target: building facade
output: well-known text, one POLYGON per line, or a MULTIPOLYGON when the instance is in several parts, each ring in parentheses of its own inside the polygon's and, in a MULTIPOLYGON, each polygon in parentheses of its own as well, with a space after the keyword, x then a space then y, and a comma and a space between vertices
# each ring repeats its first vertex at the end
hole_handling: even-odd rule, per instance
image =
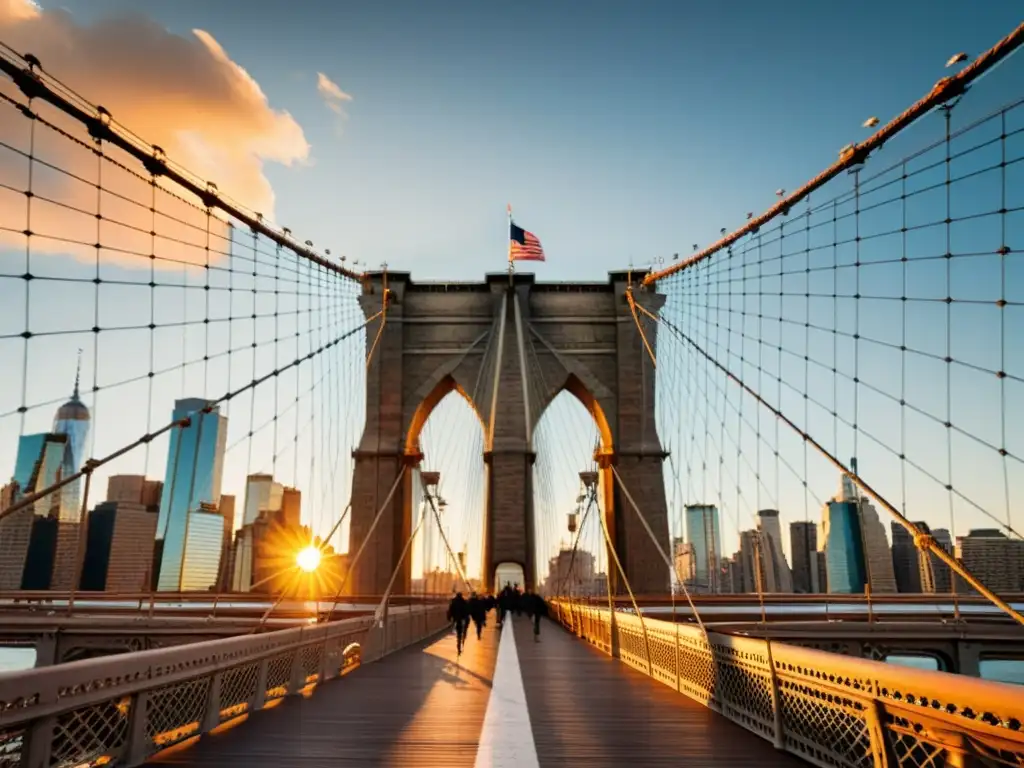
POLYGON ((131 593, 147 591, 152 578, 153 560, 153 545, 157 523, 157 508, 132 501, 106 501, 97 505, 88 515, 85 554, 80 585, 81 590, 131 593))
POLYGON ((228 422, 215 406, 209 413, 202 413, 208 402, 197 398, 177 400, 172 417, 176 421, 191 417, 190 426, 174 429, 171 437, 157 525, 157 538, 160 543, 160 563, 157 584, 160 591, 208 590, 216 585, 222 548, 223 522, 218 513, 201 510, 203 504, 219 507, 228 422))
POLYGON ((826 503, 823 518, 823 535, 826 555, 827 589, 828 593, 851 594, 863 593, 868 580, 858 505, 855 501, 838 501, 834 500, 826 503))
MULTIPOLYGON (((933 554, 922 552, 919 556, 920 579, 922 586, 922 591, 932 593, 947 593, 953 590, 953 573, 950 567, 933 554)), ((954 544, 948 529, 936 529, 930 532, 937 543, 948 554, 952 556, 955 552, 954 544)))
MULTIPOLYGON (((1024 591, 1024 540, 1008 538, 1003 532, 997 529, 972 529, 967 536, 957 537, 956 550, 957 557, 970 572, 974 575, 986 586, 998 594, 1024 591)), ((958 591, 966 591, 970 588, 958 578, 958 591)))
POLYGON ((762 535, 762 544, 765 561, 764 565, 767 578, 767 592, 793 593, 793 586, 792 575, 784 553, 781 528, 778 511, 773 509, 763 509, 758 512, 758 528, 762 535))
MULTIPOLYGON (((892 555, 885 530, 873 505, 865 498, 861 496, 852 476, 844 473, 840 479, 840 489, 837 497, 826 503, 822 516, 824 547, 826 558, 828 592, 848 594, 862 593, 868 588, 875 593, 896 593, 897 587, 892 555)), ((857 465, 855 457, 850 463, 855 473, 857 465)))
POLYGON ((718 564, 720 559, 721 539, 717 506, 712 505, 696 504, 686 506, 684 515, 686 522, 686 541, 692 545, 694 562, 692 582, 696 588, 709 593, 718 593, 718 564))
MULTIPOLYGON (((78 531, 73 515, 77 513, 67 505, 68 496, 61 489, 36 500, 33 504, 0 520, 0 560, 3 564, 0 583, 4 589, 44 590, 56 587, 71 588, 78 531)), ((19 440, 13 482, 6 487, 7 507, 48 487, 64 476, 68 469, 69 438, 67 434, 42 433, 22 436, 19 440)))
POLYGON ((790 523, 790 536, 791 546, 793 591, 800 594, 817 593, 816 565, 814 555, 817 549, 817 525, 809 521, 799 521, 790 523))
MULTIPOLYGON (((892 558, 898 593, 922 593, 921 574, 919 562, 919 551, 915 545, 913 537, 903 526, 894 520, 890 524, 892 543, 892 558)), ((926 533, 929 529, 924 522, 915 522, 914 525, 926 533)))

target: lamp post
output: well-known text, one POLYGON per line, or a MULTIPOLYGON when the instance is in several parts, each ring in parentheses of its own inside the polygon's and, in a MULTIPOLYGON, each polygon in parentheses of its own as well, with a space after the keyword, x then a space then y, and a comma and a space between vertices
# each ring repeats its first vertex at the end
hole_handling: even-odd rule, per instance
MULTIPOLYGON (((440 473, 436 471, 421 471, 420 476, 424 491, 423 503, 428 505, 428 509, 424 511, 428 517, 432 517, 432 504, 437 503, 440 510, 438 488, 440 481, 440 473)), ((431 582, 437 580, 431 578, 430 562, 433 556, 434 543, 430 534, 432 528, 428 519, 424 534, 423 545, 423 589, 425 594, 429 592, 433 594, 435 585, 431 582)))

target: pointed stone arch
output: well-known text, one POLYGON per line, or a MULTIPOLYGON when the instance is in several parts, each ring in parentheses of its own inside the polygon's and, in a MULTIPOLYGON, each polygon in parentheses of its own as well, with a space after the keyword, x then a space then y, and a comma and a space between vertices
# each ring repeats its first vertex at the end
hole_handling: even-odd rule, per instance
POLYGON ((442 376, 424 396, 420 399, 413 412, 405 431, 405 456, 410 457, 417 457, 422 455, 419 443, 423 428, 434 410, 446 396, 454 391, 464 398, 479 421, 482 429, 486 429, 479 411, 471 397, 450 373, 442 376))
POLYGON ((594 420, 600 436, 602 453, 610 454, 614 452, 614 437, 609 421, 599 400, 575 373, 570 373, 559 391, 565 391, 573 395, 586 409, 594 420))

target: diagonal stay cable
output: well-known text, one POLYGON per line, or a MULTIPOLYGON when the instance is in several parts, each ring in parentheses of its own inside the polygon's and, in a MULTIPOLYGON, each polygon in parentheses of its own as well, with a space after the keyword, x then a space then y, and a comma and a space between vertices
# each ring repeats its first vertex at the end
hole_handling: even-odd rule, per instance
MULTIPOLYGON (((612 541, 605 515, 599 513, 600 526, 606 548, 617 569, 626 589, 636 616, 641 626, 647 660, 648 674, 653 676, 653 662, 650 649, 650 642, 643 613, 639 607, 630 583, 612 541)), ((615 628, 615 612, 612 608, 614 597, 609 589, 610 613, 609 617, 610 627, 615 628)), ((596 485, 590 489, 590 495, 594 503, 596 503, 597 490, 596 485)))
POLYGON ((590 511, 596 504, 596 497, 593 495, 588 495, 588 502, 580 521, 575 541, 570 555, 570 559, 567 571, 558 589, 555 594, 556 596, 565 594, 564 589, 572 574, 577 550, 584 531, 586 522, 589 516, 590 511))
POLYGON ((164 434, 177 427, 183 429, 189 427, 194 416, 211 413, 215 407, 273 378, 314 358, 342 342, 364 328, 382 313, 377 313, 355 328, 348 331, 317 349, 298 357, 289 363, 253 380, 249 383, 210 402, 204 407, 168 424, 154 432, 146 434, 135 441, 100 459, 89 459, 82 469, 66 476, 42 490, 26 496, 0 512, 0 520, 22 509, 26 508, 86 475, 90 475, 97 469, 164 434))
POLYGON ((707 630, 693 601, 685 582, 669 557, 651 528, 645 516, 639 508, 614 465, 612 465, 611 469, 619 486, 630 505, 639 519, 662 559, 670 570, 674 572, 681 585, 690 608, 707 641, 707 630))
POLYGON ((383 621, 386 606, 390 599, 393 588, 399 574, 408 555, 412 545, 422 526, 426 518, 426 509, 421 507, 419 518, 416 525, 411 532, 407 539, 400 556, 393 571, 383 596, 374 613, 374 621, 378 623, 383 621))
POLYGON ((465 583, 467 590, 472 591, 472 587, 466 575, 458 558, 453 551, 446 535, 441 521, 440 514, 436 505, 432 494, 426 493, 426 484, 423 482, 421 473, 421 481, 425 492, 425 496, 430 505, 436 523, 437 523, 440 536, 450 557, 452 558, 456 569, 461 580, 465 583))
POLYGON ((637 302, 631 284, 626 291, 626 298, 633 319, 642 341, 645 349, 652 362, 652 367, 657 368, 657 361, 655 353, 650 344, 647 337, 638 314, 638 310, 649 316, 653 317, 649 311, 637 302))

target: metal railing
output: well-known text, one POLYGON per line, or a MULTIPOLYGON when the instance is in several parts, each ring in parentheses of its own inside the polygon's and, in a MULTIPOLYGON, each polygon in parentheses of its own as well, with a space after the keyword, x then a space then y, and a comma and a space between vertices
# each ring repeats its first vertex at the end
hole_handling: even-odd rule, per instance
POLYGON ((1024 766, 1024 687, 937 672, 925 671, 789 645, 760 638, 733 636, 710 631, 706 635, 696 626, 653 619, 557 599, 551 603, 551 615, 575 634, 632 666, 812 764, 829 768, 917 768, 921 766, 1024 766))
POLYGON ((369 616, 303 627, 76 662, 23 672, 0 674, 0 768, 62 768, 109 763, 134 767, 163 749, 197 737, 279 699, 346 673, 363 661, 373 661, 440 631, 448 625, 444 603, 390 608, 381 624, 369 616))

